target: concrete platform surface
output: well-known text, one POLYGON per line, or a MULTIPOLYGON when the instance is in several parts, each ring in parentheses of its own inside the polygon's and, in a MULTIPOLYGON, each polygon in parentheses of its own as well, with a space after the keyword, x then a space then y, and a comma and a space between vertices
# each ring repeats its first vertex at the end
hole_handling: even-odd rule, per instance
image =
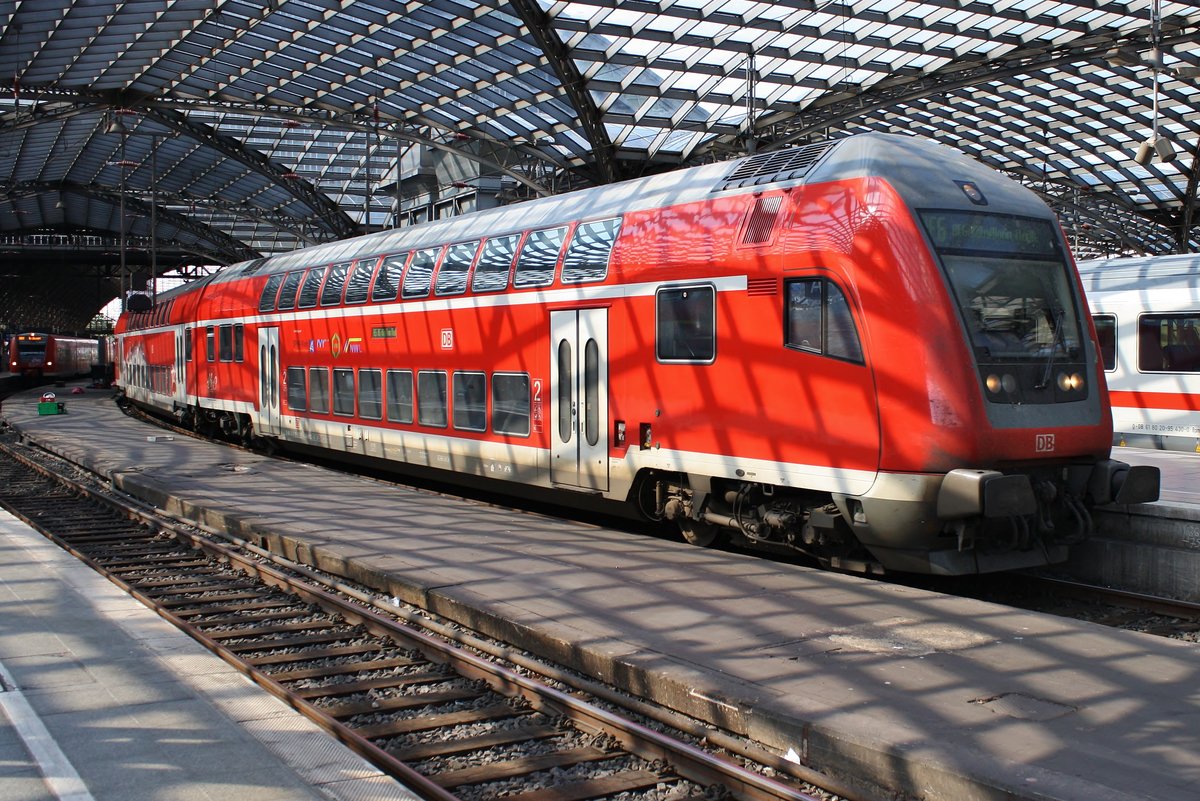
POLYGON ((423 493, 301 464, 271 459, 183 437, 147 441, 155 430, 121 415, 106 395, 69 396, 69 414, 37 418, 33 404, 5 402, 4 415, 28 439, 100 472, 131 494, 258 538, 275 549, 378 587, 477 629, 514 638, 542 656, 576 665, 787 752, 817 767, 849 770, 930 800, 1024 799, 1177 801, 1197 797, 1200 770, 1200 651, 1193 645, 906 587, 798 567, 423 493))
POLYGON ((0 801, 397 801, 413 801, 416 797, 208 651, 8 513, 0 510, 0 725, 0 801))

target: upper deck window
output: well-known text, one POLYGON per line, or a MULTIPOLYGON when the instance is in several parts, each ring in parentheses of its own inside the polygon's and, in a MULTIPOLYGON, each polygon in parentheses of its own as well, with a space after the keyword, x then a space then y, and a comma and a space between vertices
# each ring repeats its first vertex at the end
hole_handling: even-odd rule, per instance
POLYGON ((352 262, 344 262, 331 266, 320 294, 320 306, 326 306, 335 305, 341 302, 342 291, 346 282, 346 278, 352 262))
POLYGON ((345 299, 345 304, 360 304, 366 302, 369 295, 373 271, 376 263, 376 258, 359 260, 350 273, 346 284, 345 299))
POLYGON ((388 256, 380 267, 371 291, 371 302, 382 302, 394 300, 398 294, 403 270, 410 254, 397 254, 399 255, 388 256))
POLYGON ((258 306, 259 311, 264 312, 273 311, 276 307, 276 298, 285 275, 281 273, 277 273, 269 276, 261 295, 258 306))
POLYGON ((435 295, 455 295, 465 293, 467 286, 467 277, 479 248, 479 242, 467 242, 450 246, 438 271, 435 289, 435 295))
POLYGON ((620 229, 620 218, 578 224, 563 259, 562 274, 562 283, 577 283, 603 280, 607 275, 610 256, 620 229))
POLYGON ((305 272, 301 270, 288 273, 283 283, 279 293, 277 308, 280 310, 289 310, 295 308, 297 290, 305 272))
POLYGON ((415 252, 404 277, 402 288, 402 298, 409 298, 425 297, 429 294, 434 270, 437 264, 438 257, 441 252, 442 248, 430 248, 415 252))
POLYGON ((472 289, 475 293, 502 291, 507 287, 509 273, 517 251, 520 235, 513 234, 505 236, 489 238, 484 244, 483 249, 476 265, 472 280, 472 289))
POLYGON ((326 272, 325 268, 311 268, 304 281, 297 300, 297 306, 302 309, 315 307, 317 304, 319 291, 326 272))
POLYGON ((526 239, 519 255, 513 281, 514 288, 526 288, 548 286, 553 282, 558 259, 566 239, 567 225, 555 228, 531 232, 526 239))

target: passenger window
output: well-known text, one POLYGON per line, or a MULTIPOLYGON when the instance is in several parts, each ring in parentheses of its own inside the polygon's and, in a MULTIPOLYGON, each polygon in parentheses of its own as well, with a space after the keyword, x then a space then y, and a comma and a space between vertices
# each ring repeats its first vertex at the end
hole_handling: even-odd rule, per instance
POLYGON ((858 363, 863 363, 861 346, 849 305, 842 290, 835 284, 825 279, 804 279, 787 282, 786 297, 785 344, 789 347, 858 363))
POLYGON ((302 309, 315 307, 317 305, 318 295, 326 270, 319 268, 313 268, 308 272, 300 291, 297 303, 297 307, 302 309))
POLYGON ((352 262, 345 262, 331 266, 320 294, 320 306, 326 306, 335 305, 341 302, 341 298, 347 275, 351 266, 352 262))
POLYGON ((371 293, 371 302, 384 302, 396 299, 399 289, 404 266, 410 254, 401 254, 387 257, 378 271, 371 293))
POLYGON ((376 259, 364 260, 358 261, 349 275, 345 292, 345 304, 361 304, 367 301, 370 290, 372 273, 376 264, 376 259))
POLYGON ((1200 372, 1200 335, 1197 330, 1200 326, 1200 312, 1179 314, 1144 315, 1139 318, 1138 334, 1139 344, 1139 369, 1144 372, 1170 372, 1189 373, 1200 372))
POLYGON ((309 408, 311 412, 325 414, 329 412, 330 395, 329 390, 329 373, 328 368, 319 367, 309 368, 309 408))
POLYGON ((479 248, 479 242, 469 242, 450 246, 438 271, 435 289, 435 295, 457 295, 466 292, 468 274, 479 248))
POLYGON ((412 372, 408 370, 387 370, 386 399, 387 419, 392 422, 411 424, 413 420, 413 395, 412 372))
POLYGON ((234 327, 234 362, 244 362, 244 324, 236 324, 234 327))
POLYGON ((420 425, 443 428, 447 427, 447 374, 443 371, 422 371, 418 373, 417 386, 418 420, 420 425))
POLYGON ((492 376, 492 429, 494 433, 516 436, 528 436, 530 432, 530 411, 531 401, 529 376, 525 374, 511 374, 499 373, 492 376))
POLYGON ((306 372, 305 367, 288 367, 286 372, 287 390, 287 400, 288 408, 293 411, 305 411, 307 407, 307 395, 306 372))
POLYGON ((663 362, 710 363, 715 360, 716 333, 715 328, 715 289, 711 286, 690 286, 686 287, 669 287, 658 290, 656 297, 656 351, 658 360, 663 362))
POLYGON ((404 277, 402 288, 402 298, 428 297, 433 274, 441 248, 431 248, 415 252, 404 277))
POLYGON ((215 330, 214 326, 206 326, 206 351, 207 361, 212 362, 216 361, 216 347, 215 330))
POLYGON ((1108 315, 1097 315, 1093 319, 1098 341, 1103 366, 1106 371, 1114 371, 1116 364, 1116 320, 1114 316, 1108 315))
POLYGON ((486 430, 486 409, 487 399, 485 374, 481 372, 455 372, 453 376, 453 424, 456 429, 481 432, 486 430))
POLYGON ((258 310, 262 312, 274 311, 276 304, 276 297, 285 276, 281 273, 269 276, 261 294, 258 306, 258 310))
POLYGON ((525 288, 546 286, 552 283, 559 255, 566 238, 567 226, 531 232, 526 239, 519 255, 512 285, 516 288, 525 288))
POLYGON ((297 290, 304 275, 304 271, 296 271, 287 274, 284 280, 279 294, 277 308, 280 310, 289 310, 295 308, 297 290))
POLYGON ((562 274, 562 283, 577 283, 603 280, 607 275, 610 256, 619 232, 620 218, 579 224, 576 229, 563 259, 562 274))
POLYGON ((354 370, 340 368, 333 371, 333 411, 335 415, 348 416, 353 416, 355 409, 355 385, 354 370))
POLYGON ((502 291, 507 287, 509 274, 520 239, 519 233, 501 237, 495 237, 487 240, 475 268, 472 280, 472 289, 475 293, 502 291))
POLYGON ((233 361, 233 325, 221 325, 219 328, 219 360, 222 362, 229 362, 233 361))
POLYGON ((382 372, 376 369, 364 370, 358 371, 358 413, 361 418, 379 420, 382 416, 382 372))

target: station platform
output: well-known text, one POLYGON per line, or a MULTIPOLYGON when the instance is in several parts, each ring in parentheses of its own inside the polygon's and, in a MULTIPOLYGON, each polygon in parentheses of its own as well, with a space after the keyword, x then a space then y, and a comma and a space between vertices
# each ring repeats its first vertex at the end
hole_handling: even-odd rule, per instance
POLYGON ((37 416, 35 398, 8 400, 2 414, 25 438, 105 475, 119 488, 166 509, 226 527, 277 551, 380 589, 477 630, 505 638, 545 658, 572 665, 837 774, 863 776, 926 801, 1129 801, 1177 801, 1195 796, 1200 776, 1200 652, 1191 644, 911 588, 492 507, 232 449, 183 436, 147 438, 161 431, 122 415, 105 392, 68 397, 66 415, 37 416))
POLYGON ((0 509, 0 801, 228 801, 415 801, 415 796, 135 600, 14 517, 0 509))

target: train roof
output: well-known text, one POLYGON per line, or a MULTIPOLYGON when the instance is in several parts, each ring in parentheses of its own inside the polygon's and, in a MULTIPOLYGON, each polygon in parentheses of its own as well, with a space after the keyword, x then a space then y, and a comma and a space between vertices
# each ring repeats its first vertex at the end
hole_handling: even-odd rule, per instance
POLYGON ((249 275, 282 272, 318 264, 326 264, 579 221, 615 217, 626 213, 705 200, 727 194, 870 176, 885 177, 907 197, 920 199, 923 205, 961 204, 961 181, 972 181, 988 187, 988 199, 1001 202, 1006 210, 1048 214, 1044 205, 1028 190, 954 149, 917 137, 896 134, 867 133, 705 165, 471 213, 448 219, 334 242, 234 265, 214 275, 212 282, 221 282, 249 275), (950 164, 954 180, 932 181, 935 175, 947 175, 950 164))
POLYGON ((1116 292, 1134 290, 1200 289, 1200 254, 1173 254, 1175 255, 1133 257, 1089 260, 1079 262, 1078 268, 1087 293, 1116 292))

